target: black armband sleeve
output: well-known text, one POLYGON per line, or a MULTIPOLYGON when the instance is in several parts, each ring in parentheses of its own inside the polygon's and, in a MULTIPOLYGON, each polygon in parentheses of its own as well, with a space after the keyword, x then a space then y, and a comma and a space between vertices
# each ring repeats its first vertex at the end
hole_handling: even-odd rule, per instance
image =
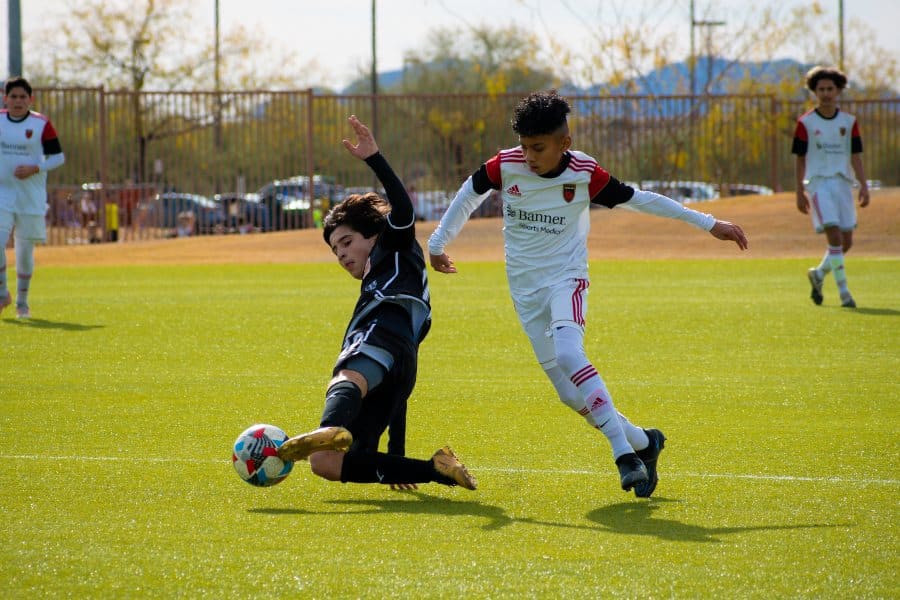
POLYGON ((500 186, 493 183, 488 176, 486 165, 482 164, 480 168, 472 174, 472 178, 473 190, 478 194, 483 194, 487 192, 491 189, 499 189, 500 186))
POLYGON ((633 197, 635 191, 632 187, 621 182, 610 175, 609 182, 596 194, 591 199, 591 203, 601 205, 611 209, 619 204, 625 203, 633 197))
POLYGON ((42 151, 45 156, 49 156, 55 154, 59 154, 63 152, 59 138, 54 138, 42 142, 42 151))
POLYGON ((806 156, 808 149, 808 142, 804 140, 798 138, 794 138, 792 145, 791 153, 800 156, 806 156))

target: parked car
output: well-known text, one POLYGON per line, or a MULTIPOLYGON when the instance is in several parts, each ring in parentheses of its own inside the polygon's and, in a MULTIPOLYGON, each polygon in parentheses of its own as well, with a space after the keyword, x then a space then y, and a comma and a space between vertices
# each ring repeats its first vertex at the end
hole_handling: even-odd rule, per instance
POLYGON ((735 184, 725 184, 723 190, 721 186, 716 185, 716 188, 721 196, 761 195, 771 195, 774 193, 772 188, 766 186, 751 184, 733 183, 735 184))
POLYGON ((186 193, 166 192, 155 196, 152 202, 152 212, 154 223, 159 227, 175 229, 179 227, 179 215, 186 212, 194 213, 194 233, 216 233, 224 230, 225 220, 225 214, 222 207, 209 198, 201 195, 186 193))
MULTIPOLYGON (((310 201, 307 195, 308 176, 295 176, 286 179, 274 180, 264 185, 257 191, 262 203, 268 208, 273 229, 293 229, 313 226, 310 201)), ((342 200, 344 189, 330 177, 315 174, 313 181, 313 200, 320 209, 326 212, 333 204, 342 200)))
POLYGON ((221 207, 225 215, 225 226, 228 231, 233 232, 239 231, 246 226, 254 230, 269 231, 271 227, 271 223, 268 206, 264 203, 262 197, 255 193, 226 193, 214 195, 213 201, 221 207))
POLYGON ((659 193, 667 196, 682 203, 688 203, 709 201, 719 198, 719 194, 715 187, 712 183, 693 181, 682 181, 678 180, 670 181, 642 180, 640 183, 640 188, 645 190, 659 193))

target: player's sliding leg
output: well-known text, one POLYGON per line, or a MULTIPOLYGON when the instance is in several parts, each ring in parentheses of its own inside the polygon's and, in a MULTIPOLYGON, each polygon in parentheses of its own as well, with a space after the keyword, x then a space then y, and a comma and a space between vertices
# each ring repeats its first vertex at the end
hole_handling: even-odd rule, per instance
POLYGON ((445 446, 435 452, 430 460, 424 460, 355 448, 344 455, 317 454, 309 458, 314 473, 327 479, 356 483, 413 484, 434 482, 451 486, 458 486, 471 490, 477 489, 477 481, 449 447, 445 446))
POLYGON ((332 450, 330 451, 346 452, 350 447, 353 441, 351 433, 343 427, 322 427, 313 431, 289 438, 278 449, 277 454, 282 460, 289 461, 306 460, 312 453, 332 450))

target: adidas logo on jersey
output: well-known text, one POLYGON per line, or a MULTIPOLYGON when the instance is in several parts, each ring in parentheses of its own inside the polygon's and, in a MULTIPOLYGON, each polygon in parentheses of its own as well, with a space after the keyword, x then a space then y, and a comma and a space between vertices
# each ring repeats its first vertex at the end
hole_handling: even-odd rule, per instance
POLYGON ((517 185, 514 184, 505 190, 507 194, 508 194, 512 196, 522 196, 522 194, 519 189, 517 185))

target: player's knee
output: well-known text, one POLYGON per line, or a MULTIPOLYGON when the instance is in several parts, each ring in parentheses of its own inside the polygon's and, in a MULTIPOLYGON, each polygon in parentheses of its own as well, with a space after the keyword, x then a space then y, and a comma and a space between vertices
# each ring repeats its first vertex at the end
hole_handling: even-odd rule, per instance
POLYGON ((309 461, 312 472, 316 475, 330 481, 340 481, 343 453, 328 451, 315 453, 309 456, 309 461))

